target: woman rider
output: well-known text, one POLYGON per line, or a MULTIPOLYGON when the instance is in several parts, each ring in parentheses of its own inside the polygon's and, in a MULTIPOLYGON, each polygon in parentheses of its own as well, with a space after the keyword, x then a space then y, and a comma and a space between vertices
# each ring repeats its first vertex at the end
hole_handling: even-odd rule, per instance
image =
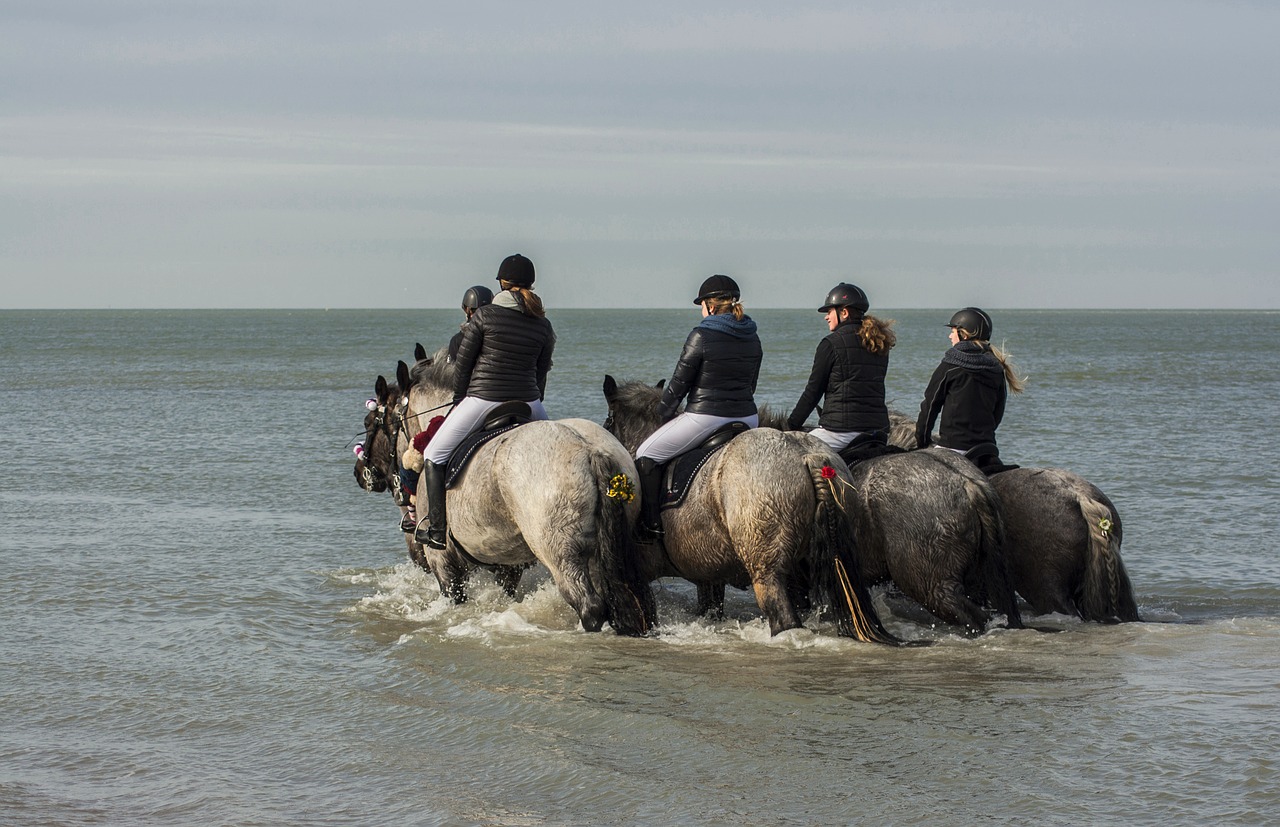
POLYGON ((885 400, 885 379, 888 363, 888 352, 897 342, 890 322, 867 314, 869 301, 864 291, 850 283, 840 283, 830 291, 818 312, 824 313, 830 334, 819 342, 808 382, 788 419, 791 430, 800 430, 820 399, 826 398, 819 417, 819 427, 810 432, 838 453, 860 436, 869 435, 878 442, 885 444, 890 423, 885 400))
POLYGON ((743 312, 738 284, 726 275, 713 275, 704 281, 693 304, 701 306, 703 320, 688 336, 670 381, 666 384, 659 406, 659 413, 666 422, 638 447, 636 457, 644 504, 638 529, 641 538, 650 541, 661 536, 660 506, 662 463, 700 444, 708 435, 729 422, 740 421, 753 428, 759 424, 754 395, 763 353, 755 322, 743 312), (678 405, 687 397, 685 411, 677 415, 678 405))
POLYGON ((447 362, 455 362, 462 339, 462 330, 470 320, 476 310, 491 303, 493 299, 493 292, 483 285, 476 285, 469 288, 464 294, 461 307, 465 315, 465 320, 455 335, 450 340, 447 352, 447 362))
MULTIPOLYGON (((461 306, 465 319, 448 344, 446 361, 450 363, 455 362, 462 339, 462 331, 476 310, 491 303, 493 298, 493 292, 480 284, 467 289, 463 296, 461 306)), ((401 530, 406 533, 414 532, 418 522, 412 492, 416 491, 419 472, 405 464, 400 471, 400 478, 403 490, 410 493, 410 504, 400 523, 401 530)), ((429 440, 432 435, 428 433, 419 438, 429 440)), ((410 455, 407 451, 405 457, 410 455)))
POLYGON ((533 263, 527 258, 517 253, 503 260, 497 275, 501 290, 490 304, 477 308, 462 329, 456 357, 453 407, 426 447, 424 472, 428 501, 426 544, 439 550, 445 547, 447 521, 444 486, 446 465, 455 448, 482 424, 487 414, 504 401, 527 401, 535 419, 548 419, 542 401, 555 343, 554 332, 540 300, 531 290, 536 276, 533 263))
POLYGON ((991 316, 977 307, 966 307, 953 314, 948 324, 952 346, 945 354, 929 381, 916 426, 916 446, 922 449, 930 444, 934 422, 938 421, 938 445, 967 455, 986 472, 991 473, 1008 468, 999 462, 995 434, 1003 416, 1008 391, 1021 392, 1023 385, 1006 356, 990 344, 993 327, 991 316))

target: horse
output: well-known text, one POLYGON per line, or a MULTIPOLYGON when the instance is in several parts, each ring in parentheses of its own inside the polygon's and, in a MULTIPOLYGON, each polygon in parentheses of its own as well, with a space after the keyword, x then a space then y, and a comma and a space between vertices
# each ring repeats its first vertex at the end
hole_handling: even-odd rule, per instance
MULTIPOLYGON (((1123 534, 1119 512, 1105 493, 1079 475, 1061 468, 1015 468, 993 474, 989 479, 1001 501, 1005 527, 1005 554, 1014 588, 1036 614, 1061 613, 1096 622, 1139 622, 1140 618, 1132 586, 1119 553, 1123 534)), ((914 422, 902 413, 892 411, 890 442, 906 449, 914 448, 914 422)))
MULTIPOLYGON (((409 504, 400 484, 397 448, 404 422, 401 400, 405 398, 398 385, 389 384, 383 375, 379 375, 375 382, 373 404, 364 419, 365 436, 357 455, 354 472, 357 483, 363 490, 373 493, 390 492, 403 517, 409 512, 409 504)), ((410 559, 422 568, 427 567, 420 544, 416 543, 411 533, 404 534, 410 559)))
MULTIPOLYGON (((409 495, 404 492, 400 478, 400 458, 408 447, 412 438, 408 425, 410 419, 407 415, 408 396, 399 389, 408 385, 407 381, 390 385, 380 374, 375 381, 373 406, 364 419, 365 438, 356 459, 355 478, 363 490, 378 493, 389 490, 402 515, 401 529, 405 528, 403 518, 411 512, 409 495)), ((516 595, 520 579, 528 565, 510 566, 483 566, 492 571, 497 583, 510 598, 516 595)), ((433 573, 432 560, 427 555, 424 546, 416 541, 411 530, 404 533, 410 560, 420 568, 433 573)), ((465 590, 455 590, 452 596, 459 602, 465 601, 465 590)), ((407 375, 407 367, 402 360, 397 366, 397 373, 407 375)))
MULTIPOLYGON (((1004 614, 1007 628, 1023 628, 1004 552, 1005 532, 999 497, 987 479, 968 461, 949 452, 890 453, 855 463, 849 470, 848 506, 858 545, 861 576, 869 586, 891 582, 902 593, 945 622, 964 628, 968 634, 982 634, 997 613, 1004 614)), ((761 407, 761 427, 786 429, 786 418, 761 407)), ((908 434, 896 420, 893 439, 905 440, 908 434)), ((908 429, 913 439, 913 422, 908 429)))
POLYGON ((1132 586, 1119 552, 1123 535, 1119 513, 1105 493, 1079 475, 1059 468, 1017 468, 992 475, 991 482, 1003 501, 1011 572, 1016 590, 1037 614, 1059 613, 1073 615, 1087 621, 1109 623, 1141 621, 1132 586))
MULTIPOLYGON (((707 585, 727 583, 741 589, 751 587, 772 635, 802 626, 799 612, 807 606, 808 585, 826 601, 835 615, 839 634, 886 645, 902 643, 885 630, 876 614, 853 559, 854 535, 838 503, 837 486, 847 471, 829 447, 807 434, 784 434, 777 430, 751 429, 735 437, 709 457, 690 484, 682 506, 662 512, 664 533, 660 542, 637 544, 642 575, 648 580, 677 575, 700 585, 700 596, 707 585)), ((639 382, 620 383, 606 375, 603 388, 609 411, 605 426, 631 454, 662 424, 657 411, 661 384, 655 387, 639 382)))
MULTIPOLYGON (((639 508, 632 488, 638 478, 633 459, 603 427, 586 419, 538 420, 510 429, 480 446, 447 492, 448 536, 445 550, 423 549, 443 593, 462 599, 471 564, 517 566, 540 562, 548 569, 562 597, 574 608, 585 631, 598 632, 607 620, 618 634, 637 636, 650 633, 656 621, 655 603, 649 581, 639 578, 633 561, 632 532, 639 508)), ((449 406, 453 396, 454 365, 446 360, 446 347, 427 357, 421 347, 414 368, 398 365, 397 380, 408 392, 405 431, 409 439, 426 426, 425 415, 449 406)), ((417 500, 426 503, 425 483, 420 479, 417 500)))

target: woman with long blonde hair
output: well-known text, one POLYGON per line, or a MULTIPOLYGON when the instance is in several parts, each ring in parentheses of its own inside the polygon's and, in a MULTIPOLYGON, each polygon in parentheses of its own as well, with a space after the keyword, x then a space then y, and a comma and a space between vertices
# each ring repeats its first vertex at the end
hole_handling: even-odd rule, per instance
POLYGON ((921 449, 931 444, 933 424, 938 423, 938 445, 966 455, 988 474, 1011 468, 1000 461, 996 441, 996 430, 1003 418, 1008 391, 1021 392, 1024 387, 1007 357, 989 342, 994 329, 990 315, 977 307, 966 307, 956 312, 947 324, 952 347, 945 353, 928 384, 916 426, 916 446, 921 449))
POLYGON ((808 382, 788 419, 788 427, 800 431, 811 412, 825 399, 819 418, 819 427, 810 432, 838 453, 859 438, 885 445, 890 423, 885 397, 885 377, 887 373, 889 350, 897 343, 891 320, 882 320, 868 314, 869 300, 865 292, 855 284, 840 283, 830 291, 818 312, 823 313, 830 334, 819 342, 808 382))
POLYGON ((441 550, 445 547, 447 517, 445 511, 444 471, 454 449, 483 423, 486 415, 504 401, 527 401, 535 419, 548 419, 542 402, 555 343, 554 332, 538 296, 532 292, 536 272, 532 261, 516 253, 502 261, 497 276, 501 290, 490 303, 477 308, 463 327, 454 362, 454 396, 452 409, 426 447, 424 469, 428 499, 428 514, 424 517, 427 545, 441 550))

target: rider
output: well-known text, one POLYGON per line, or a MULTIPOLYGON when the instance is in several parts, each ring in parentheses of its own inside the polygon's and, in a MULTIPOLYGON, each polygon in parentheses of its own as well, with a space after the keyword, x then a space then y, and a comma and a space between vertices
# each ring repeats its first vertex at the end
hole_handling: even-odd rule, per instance
POLYGON ((638 530, 642 539, 651 541, 661 536, 660 505, 662 463, 694 447, 721 426, 738 420, 756 428, 758 419, 754 395, 763 353, 755 322, 743 312, 738 284, 727 275, 713 275, 704 281, 693 304, 701 306, 703 320, 688 336, 672 377, 666 385, 659 404, 659 413, 666 422, 638 447, 636 457, 642 492, 642 512, 638 530), (685 411, 677 415, 678 405, 687 397, 685 411))
POLYGON ((547 373, 551 367, 555 335, 538 296, 531 290, 536 276, 532 261, 516 253, 503 260, 497 275, 501 290, 489 305, 477 308, 462 329, 456 357, 453 407, 430 442, 426 445, 424 471, 428 501, 426 543, 437 550, 445 547, 447 518, 445 506, 445 469, 452 452, 466 437, 482 425, 487 414, 503 402, 522 401, 528 403, 534 419, 548 419, 543 403, 547 373))
MULTIPOLYGON (((466 318, 449 342, 447 350, 447 362, 451 363, 455 361, 463 337, 462 330, 472 317, 476 310, 491 303, 493 299, 493 292, 483 285, 476 285, 467 289, 462 297, 461 308, 466 318)), ((415 498, 411 496, 407 510, 401 521, 401 530, 411 534, 415 529, 417 522, 415 498)), ((400 473, 401 483, 405 491, 411 492, 415 491, 420 472, 410 467, 402 467, 400 473)), ((421 439, 430 439, 431 435, 424 435, 421 439)))
POLYGON ((966 307, 953 314, 948 324, 952 346, 945 354, 929 381, 916 426, 916 446, 922 449, 930 444, 933 427, 941 412, 937 445, 967 455, 986 471, 993 472, 1006 469, 998 460, 995 432, 1003 417, 1008 391, 1021 392, 1023 385, 1006 356, 990 343, 993 327, 991 316, 977 307, 966 307))
POLYGON ((826 398, 819 417, 819 427, 810 432, 838 453, 860 436, 869 435, 878 442, 885 443, 890 423, 885 400, 885 380, 888 364, 888 351, 897 343, 891 320, 882 320, 867 314, 869 301, 864 291, 852 284, 840 283, 829 292, 819 312, 824 314, 830 334, 818 343, 809 380, 787 421, 790 429, 799 431, 821 398, 826 398))
POLYGON ((476 310, 491 303, 493 299, 493 292, 480 284, 469 288, 464 294, 461 307, 465 315, 465 319, 458 332, 450 340, 447 352, 447 361, 451 363, 456 360, 458 352, 462 339, 462 329, 471 319, 476 310))

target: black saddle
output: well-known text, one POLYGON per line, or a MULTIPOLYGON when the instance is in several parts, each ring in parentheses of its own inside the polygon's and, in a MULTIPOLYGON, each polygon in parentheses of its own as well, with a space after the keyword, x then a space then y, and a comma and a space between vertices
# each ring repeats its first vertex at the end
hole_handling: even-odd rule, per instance
POLYGON ((1010 464, 1005 464, 1000 460, 997 446, 993 443, 987 442, 975 446, 964 452, 964 456, 974 463, 985 475, 989 477, 1001 472, 1015 469, 1021 466, 1010 464))
POLYGON ((851 468, 862 461, 889 454, 902 453, 904 449, 887 443, 887 433, 880 431, 860 433, 852 442, 839 452, 841 459, 851 468))
POLYGON ((663 510, 680 506, 683 502, 693 479, 714 453, 740 434, 751 429, 745 422, 732 422, 722 426, 710 434, 699 446, 675 457, 668 461, 663 478, 664 482, 661 506, 663 510))
POLYGON ((446 467, 445 484, 446 489, 451 488, 470 460, 481 446, 500 435, 532 420, 532 411, 528 403, 520 401, 512 401, 500 404, 487 415, 480 429, 474 432, 463 440, 450 456, 446 467))

